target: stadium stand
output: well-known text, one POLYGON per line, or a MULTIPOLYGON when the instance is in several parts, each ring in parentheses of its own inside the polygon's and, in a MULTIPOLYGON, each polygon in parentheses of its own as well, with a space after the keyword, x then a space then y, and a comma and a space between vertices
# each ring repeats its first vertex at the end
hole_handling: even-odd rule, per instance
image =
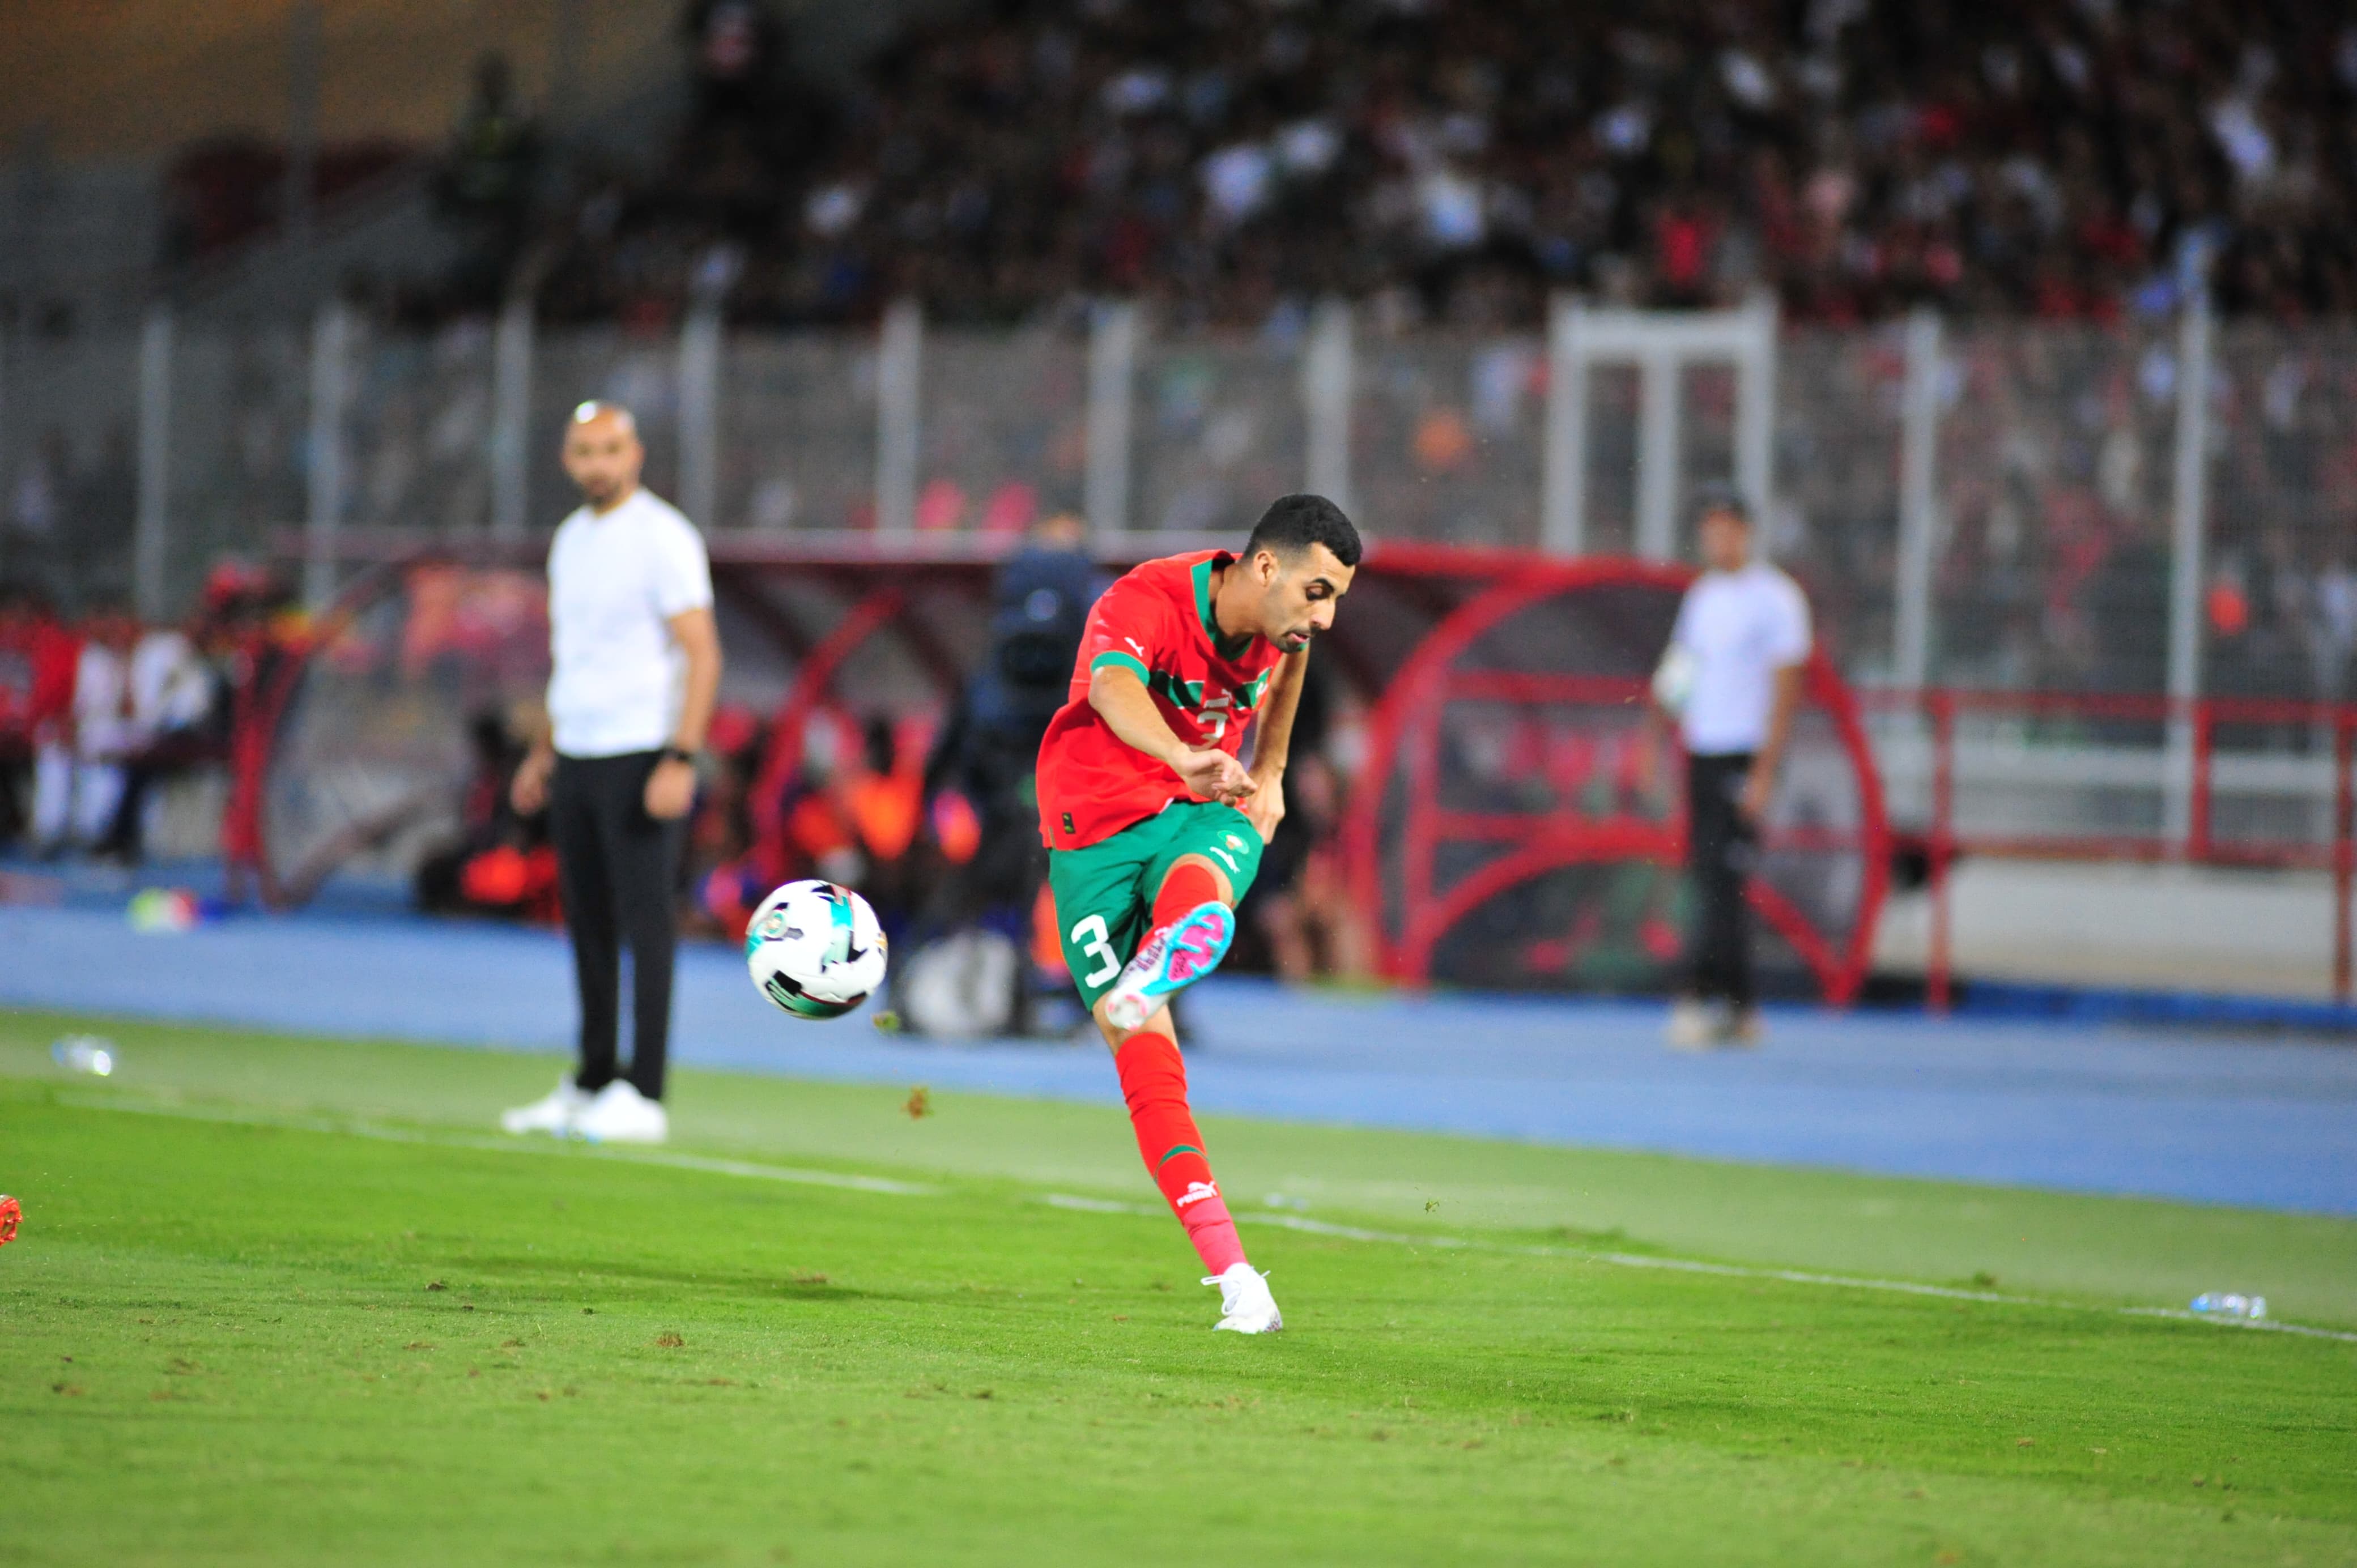
POLYGON ((704 90, 659 178, 601 183, 572 209, 550 308, 583 317, 683 297, 700 258, 726 246, 737 317, 771 323, 862 318, 905 294, 952 321, 1019 318, 1080 294, 1138 293, 1184 319, 1281 328, 1322 292, 1383 299, 1391 313, 1476 328, 1532 324, 1548 287, 1578 286, 1625 303, 1702 304, 1772 284, 1791 317, 1841 324, 1928 301, 1959 313, 2099 320, 2169 311, 2189 284, 2212 277, 2223 309, 2293 319, 2356 310, 2357 30, 2329 7, 2085 0, 2065 6, 1726 3, 1566 8, 1531 0, 1372 0, 1349 5, 1012 0, 909 25, 834 103, 754 60, 761 89, 704 90))

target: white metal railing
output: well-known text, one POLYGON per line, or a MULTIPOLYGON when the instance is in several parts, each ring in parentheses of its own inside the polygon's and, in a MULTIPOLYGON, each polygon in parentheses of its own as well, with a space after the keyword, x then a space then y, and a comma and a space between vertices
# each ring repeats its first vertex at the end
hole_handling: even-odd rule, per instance
MULTIPOLYGON (((343 530, 361 524, 516 538, 552 522, 565 498, 554 456, 562 412, 587 395, 633 402, 651 445, 650 480, 715 531, 989 538, 1050 507, 1081 511, 1100 540, 1232 532, 1277 490, 1303 486, 1336 495, 1379 537, 1402 533, 1558 552, 1680 553, 1683 508, 1698 482, 1730 482, 1759 509, 1770 541, 1807 579, 1854 677, 1871 684, 2097 687, 2196 697, 2210 689, 2206 595, 2274 529, 2329 530, 2335 452, 2357 449, 2357 336, 2216 328, 2198 297, 2172 322, 2111 330, 2025 323, 1950 327, 1926 311, 1894 328, 1781 332, 1768 299, 1722 313, 1648 314, 1557 301, 1544 336, 1371 338, 1350 305, 1322 302, 1289 338, 1171 338, 1135 303, 1102 302, 1077 334, 937 330, 904 302, 869 334, 724 331, 717 299, 703 297, 669 337, 541 328, 521 298, 490 320, 404 338, 329 304, 298 334, 154 310, 139 333, 53 346, 15 332, 0 341, 0 502, 38 496, 44 431, 59 428, 81 466, 124 429, 129 578, 151 615, 183 603, 216 550, 259 547, 272 527, 299 514, 309 540, 306 590, 316 603, 334 590, 343 530), (2072 596, 2067 489, 2104 490, 2105 527, 2150 534, 2152 667, 2125 684, 2073 668, 2023 668, 2070 641, 2040 618, 2072 596), (2014 648, 1975 652, 1975 636, 2006 615, 2014 648), (2316 450, 2276 471, 2266 451, 2299 440, 2316 450), (1704 407, 1696 370, 1720 377, 1727 406, 1704 407), (1607 516, 1596 498, 1626 479, 1629 508, 1607 516)), ((2169 734, 2170 821, 2183 824, 2190 738, 2179 723, 2169 734)))

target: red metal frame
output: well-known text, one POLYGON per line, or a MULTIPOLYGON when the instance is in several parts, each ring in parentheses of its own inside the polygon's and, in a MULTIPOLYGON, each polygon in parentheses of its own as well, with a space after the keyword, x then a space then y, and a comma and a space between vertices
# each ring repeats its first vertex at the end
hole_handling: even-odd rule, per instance
MULTIPOLYGON (((783 795, 801 757, 803 734, 813 713, 822 705, 841 666, 867 640, 890 628, 906 638, 938 684, 953 695, 955 671, 926 625, 916 618, 903 585, 876 590, 859 601, 828 635, 799 659, 794 681, 772 721, 770 741, 753 790, 755 854, 767 870, 785 864, 783 795)), ((1560 570, 1517 551, 1393 541, 1371 545, 1363 569, 1376 575, 1480 582, 1560 570)), ((988 569, 1009 542, 992 542, 987 549, 963 549, 953 547, 937 555, 920 548, 901 558, 888 550, 871 548, 820 553, 825 564, 842 565, 897 564, 988 569)), ((714 561, 737 569, 813 564, 808 544, 789 540, 764 551, 736 536, 714 543, 714 561)), ((1118 553, 1120 558, 1143 558, 1140 536, 1128 536, 1133 549, 1118 553)), ((1605 573, 1609 580, 1627 581, 1628 572, 1605 573)))
MULTIPOLYGON (((918 613, 915 593, 920 583, 948 583, 979 590, 1017 539, 932 533, 901 541, 879 535, 752 535, 730 531, 709 536, 716 586, 781 647, 797 669, 793 682, 778 710, 756 800, 757 852, 778 855, 783 845, 777 796, 800 757, 801 735, 845 661, 868 639, 890 626, 945 697, 963 680, 958 660, 918 613), (870 569, 890 572, 890 585, 860 600, 829 636, 806 646, 794 637, 791 618, 766 601, 748 604, 741 591, 750 575, 788 571, 845 582, 870 569), (901 595, 888 609, 879 595, 901 595)), ((547 537, 442 539, 422 543, 411 530, 361 527, 339 532, 338 558, 364 566, 269 681, 238 693, 231 757, 232 789, 222 818, 225 855, 235 873, 253 872, 268 904, 283 902, 286 890, 270 860, 264 804, 280 725, 312 650, 414 566, 436 562, 529 567, 545 557, 547 537)), ((1479 583, 1527 568, 1530 557, 1515 552, 1400 542, 1371 547, 1366 567, 1373 575, 1479 583)), ((1213 541, 1131 533, 1099 552, 1100 560, 1117 564, 1213 541)), ((274 546, 287 560, 304 559, 311 542, 298 532, 278 534, 274 546)))
MULTIPOLYGON (((1377 946, 1385 972, 1414 984, 1426 981, 1433 951, 1450 929, 1485 901, 1530 878, 1571 865, 1638 860, 1674 865, 1684 857, 1684 819, 1617 821, 1444 811, 1434 804, 1437 714, 1453 698, 1621 705, 1643 701, 1645 682, 1630 679, 1454 670, 1453 662, 1492 628, 1559 593, 1633 584, 1682 592, 1695 574, 1684 566, 1603 558, 1549 564, 1514 556, 1509 579, 1469 600, 1437 626, 1406 659, 1372 720, 1368 760, 1343 830, 1344 849, 1356 899, 1362 910, 1382 910, 1382 806, 1403 747, 1407 747, 1407 812, 1402 825, 1405 919, 1396 938, 1376 918, 1377 946), (1441 843, 1520 839, 1523 846, 1477 870, 1436 897, 1431 869, 1441 843)), ((1853 842, 1863 851, 1860 916, 1846 949, 1837 952, 1787 900, 1761 883, 1749 890, 1752 906, 1803 958, 1827 999, 1840 1004, 1855 999, 1870 960, 1873 928, 1888 883, 1888 839, 1881 792, 1858 714, 1836 672, 1820 650, 1809 664, 1809 697, 1830 715, 1857 766, 1861 826, 1853 842)), ((1823 832, 1805 836, 1809 846, 1831 846, 1823 832)), ((1803 835, 1779 836, 1776 844, 1803 843, 1803 835)))
POLYGON ((231 739, 231 788, 222 816, 225 857, 234 888, 240 870, 252 872, 254 888, 265 908, 283 908, 287 892, 272 861, 267 833, 266 781, 285 711, 312 657, 337 638, 352 618, 391 584, 400 584, 413 566, 445 558, 443 552, 427 550, 384 561, 366 570, 341 590, 299 639, 291 641, 267 685, 238 697, 231 739))
POLYGON ((2352 891, 2357 875, 2357 706, 2290 699, 2243 698, 2172 699, 2167 696, 1926 689, 1880 691, 1863 694, 1863 702, 1881 711, 1920 714, 1929 721, 1932 741, 1932 812, 1926 842, 1931 900, 1931 937, 1926 967, 1927 999, 1933 1011, 1945 1011, 1953 998, 1950 869, 1960 855, 2071 861, 2126 860, 2283 869, 2330 869, 2333 874, 2333 989, 2342 1005, 2352 1000, 2352 891), (2187 784, 2187 826, 2182 839, 2168 834, 1962 834, 1955 828, 1956 718, 1966 713, 2075 717, 2186 725, 2190 738, 2191 776, 2187 784), (2334 800, 2330 844, 2218 839, 2214 828, 2216 735, 2221 725, 2323 725, 2333 736, 2334 800))
POLYGON ((1947 885, 1955 852, 1953 832, 1953 736, 1955 707, 1952 693, 1932 693, 1931 711, 1934 729, 1933 820, 1929 846, 1929 885, 1932 905, 1930 956, 1927 967, 1927 1000, 1933 1012, 1946 1012, 1951 1004, 1951 908, 1947 885))

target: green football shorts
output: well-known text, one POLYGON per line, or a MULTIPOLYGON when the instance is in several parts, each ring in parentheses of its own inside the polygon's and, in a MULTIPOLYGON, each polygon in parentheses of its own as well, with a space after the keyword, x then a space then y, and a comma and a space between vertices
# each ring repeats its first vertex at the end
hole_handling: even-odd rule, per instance
POLYGON ((1084 1005, 1090 1008, 1110 988, 1148 930, 1154 897, 1170 866, 1186 855, 1200 854, 1223 870, 1238 901, 1253 883, 1265 850, 1258 832, 1240 810, 1223 803, 1183 800, 1101 842, 1077 849, 1049 851, 1049 875, 1064 957, 1084 1005))

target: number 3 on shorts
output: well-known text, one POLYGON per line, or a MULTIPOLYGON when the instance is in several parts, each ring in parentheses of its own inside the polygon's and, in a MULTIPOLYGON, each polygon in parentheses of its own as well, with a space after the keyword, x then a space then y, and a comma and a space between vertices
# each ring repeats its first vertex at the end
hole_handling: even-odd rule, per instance
POLYGON ((1111 947, 1106 921, 1102 915, 1092 914, 1079 921, 1071 929, 1070 940, 1100 964, 1081 980, 1083 985, 1092 987, 1105 983, 1118 974, 1122 966, 1121 961, 1111 947))

